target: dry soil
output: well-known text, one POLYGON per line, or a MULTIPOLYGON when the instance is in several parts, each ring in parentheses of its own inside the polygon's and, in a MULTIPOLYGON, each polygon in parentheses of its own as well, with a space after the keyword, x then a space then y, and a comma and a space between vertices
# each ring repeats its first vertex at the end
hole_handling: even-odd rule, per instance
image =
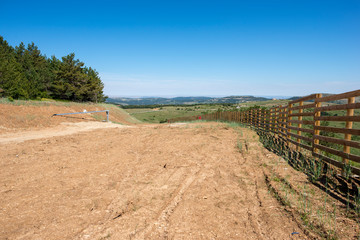
POLYGON ((292 239, 307 239, 299 224, 269 193, 261 167, 262 159, 241 153, 237 145, 242 141, 244 145, 244 151, 259 147, 257 142, 247 143, 243 141, 254 133, 244 128, 241 139, 233 129, 221 124, 176 124, 174 125, 141 125, 130 127, 114 126, 105 128, 79 132, 73 131, 65 135, 51 135, 50 128, 42 138, 32 132, 26 132, 26 139, 16 136, 6 137, 12 141, 2 141, 0 147, 0 195, 0 231, 1 239, 292 239))

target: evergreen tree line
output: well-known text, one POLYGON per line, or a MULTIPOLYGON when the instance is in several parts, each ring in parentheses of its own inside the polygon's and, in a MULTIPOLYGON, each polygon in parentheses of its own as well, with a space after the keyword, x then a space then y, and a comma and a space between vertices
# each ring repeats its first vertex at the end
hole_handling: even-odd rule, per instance
POLYGON ((103 102, 107 98, 103 92, 104 85, 95 69, 85 66, 84 63, 75 58, 75 54, 71 53, 60 60, 53 56, 49 58, 42 54, 38 48, 34 43, 28 44, 27 49, 23 42, 14 48, 11 46, 0 35, 0 96, 11 97, 17 99, 37 99, 44 98, 61 99, 75 101, 82 101, 103 102))

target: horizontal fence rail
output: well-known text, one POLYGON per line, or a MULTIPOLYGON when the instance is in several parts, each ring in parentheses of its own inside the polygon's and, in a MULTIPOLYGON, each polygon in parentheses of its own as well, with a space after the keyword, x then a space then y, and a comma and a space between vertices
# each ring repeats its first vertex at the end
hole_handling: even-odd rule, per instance
POLYGON ((355 101, 360 97, 360 90, 356 90, 349 92, 327 96, 322 96, 322 94, 314 94, 291 101, 286 105, 275 106, 269 109, 254 108, 249 110, 235 111, 216 112, 199 116, 184 117, 168 120, 172 122, 201 120, 214 121, 226 121, 243 123, 255 128, 256 130, 266 132, 283 141, 290 147, 294 148, 298 151, 304 150, 308 151, 314 157, 318 159, 340 168, 350 167, 353 173, 360 175, 360 155, 360 103, 355 101))
POLYGON ((54 114, 51 116, 61 116, 66 115, 81 114, 97 113, 104 112, 106 112, 106 118, 107 120, 105 121, 109 122, 109 110, 101 110, 99 111, 85 111, 81 112, 65 113, 54 114))

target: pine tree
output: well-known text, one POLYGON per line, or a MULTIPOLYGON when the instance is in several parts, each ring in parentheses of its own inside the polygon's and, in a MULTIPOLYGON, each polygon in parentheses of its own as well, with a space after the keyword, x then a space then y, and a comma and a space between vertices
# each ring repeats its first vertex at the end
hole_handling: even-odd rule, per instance
POLYGON ((106 98, 103 93, 104 86, 96 70, 84 66, 84 63, 75 58, 75 54, 72 53, 62 58, 62 62, 53 55, 50 59, 43 55, 34 43, 28 44, 27 49, 22 41, 16 48, 11 47, 0 35, 0 96, 10 96, 14 98, 31 99, 47 97, 48 98, 63 99, 75 101, 85 101, 104 102, 106 98))
POLYGON ((62 58, 62 62, 59 66, 59 70, 55 71, 56 76, 52 88, 53 95, 57 98, 66 99, 76 101, 83 101, 83 95, 85 94, 86 90, 85 84, 87 80, 86 75, 83 70, 84 63, 75 58, 75 54, 72 53, 62 58))
POLYGON ((98 74, 98 72, 90 67, 90 68, 84 67, 84 72, 87 76, 87 81, 86 86, 87 90, 86 93, 85 100, 89 101, 98 102, 102 102, 106 100, 106 98, 103 93, 103 90, 104 86, 98 74))
POLYGON ((29 97, 26 89, 28 85, 21 68, 21 65, 17 61, 15 55, 15 51, 0 35, 0 87, 2 90, 2 95, 9 96, 15 98, 23 98, 25 99, 29 97))

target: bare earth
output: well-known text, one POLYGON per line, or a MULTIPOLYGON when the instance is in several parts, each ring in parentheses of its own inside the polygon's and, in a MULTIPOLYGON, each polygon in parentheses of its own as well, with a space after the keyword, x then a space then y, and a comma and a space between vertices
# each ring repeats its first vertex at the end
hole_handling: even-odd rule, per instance
MULTIPOLYGON (((105 128, 90 129, 89 125, 98 123, 84 123, 66 127, 74 127, 65 134, 58 135, 59 127, 47 129, 47 133, 42 135, 37 132, 26 132, 22 137, 17 133, 0 137, 0 239, 7 239, 308 239, 295 219, 269 193, 261 165, 276 156, 264 149, 259 152, 260 144, 256 141, 247 144, 248 154, 241 153, 237 147, 238 133, 225 125, 214 123, 162 125, 141 125, 125 127, 103 123, 105 128), (84 127, 87 131, 73 129, 84 127), (293 232, 300 233, 291 236, 293 232)), ((255 138, 255 134, 247 129, 243 129, 242 137, 238 140, 255 138)))
POLYGON ((110 123, 98 122, 80 122, 72 123, 64 122, 53 128, 47 128, 40 130, 30 131, 26 131, 14 133, 9 133, 0 135, 0 144, 4 144, 16 142, 23 142, 29 140, 47 138, 58 136, 62 136, 69 135, 76 133, 88 131, 97 129, 112 128, 117 128, 130 127, 128 126, 110 123))

